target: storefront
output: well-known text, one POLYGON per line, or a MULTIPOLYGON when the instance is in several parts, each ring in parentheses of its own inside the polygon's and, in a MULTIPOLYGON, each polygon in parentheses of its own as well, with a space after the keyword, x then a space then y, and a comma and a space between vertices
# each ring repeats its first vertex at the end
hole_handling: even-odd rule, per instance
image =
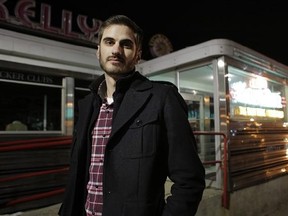
POLYGON ((102 21, 94 18, 88 20, 87 15, 75 14, 65 9, 59 10, 46 3, 38 2, 34 0, 19 0, 0 3, 1 12, 0 19, 0 84, 1 98, 0 105, 1 109, 0 118, 0 134, 10 135, 21 134, 50 134, 71 135, 73 127, 74 118, 76 110, 74 104, 87 93, 89 83, 101 73, 96 55, 96 48, 97 34, 102 21))
MULTIPOLYGON (((288 85, 287 81, 288 67, 246 47, 229 40, 217 39, 186 48, 140 64, 139 72, 153 80, 162 80, 169 81, 175 84, 186 101, 189 109, 188 118, 194 131, 205 131, 207 135, 196 135, 198 142, 198 150, 202 161, 211 161, 206 165, 207 183, 211 186, 227 190, 227 197, 239 190, 257 185, 279 177, 287 175, 288 161, 288 147, 287 108, 286 104, 288 93, 288 85), (220 136, 214 133, 223 133, 227 138, 227 142, 220 136)), ((265 201, 263 196, 263 203, 269 203, 265 201)))
POLYGON ((70 11, 64 9, 60 12, 50 5, 33 0, 1 1, 0 4, 0 114, 0 153, 1 175, 0 214, 11 213, 31 208, 35 208, 61 202, 68 173, 72 134, 77 115, 77 101, 89 93, 88 85, 102 73, 96 55, 97 39, 96 35, 101 24, 100 20, 92 18, 92 22, 88 24, 87 16, 79 14, 74 14, 70 11))
POLYGON ((0 138, 1 190, 0 200, 2 204, 0 208, 0 214, 4 214, 61 202, 69 166, 69 158, 71 146, 71 139, 74 123, 77 117, 77 110, 75 105, 79 99, 85 96, 89 91, 88 87, 92 80, 102 74, 96 56, 96 49, 84 47, 7 30, 0 29, 0 138))
POLYGON ((1 63, 0 70, 0 91, 1 96, 0 105, 1 109, 0 118, 0 133, 5 135, 26 134, 56 134, 71 135, 74 120, 75 102, 87 94, 89 83, 102 73, 99 67, 95 49, 83 47, 55 41, 33 36, 26 35, 8 30, 0 29, 0 59, 1 63))

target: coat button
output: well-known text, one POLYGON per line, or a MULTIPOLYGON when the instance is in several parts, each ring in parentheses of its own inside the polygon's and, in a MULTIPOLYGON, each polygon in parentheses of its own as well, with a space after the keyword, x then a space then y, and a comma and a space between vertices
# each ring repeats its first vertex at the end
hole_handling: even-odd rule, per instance
POLYGON ((139 120, 139 118, 136 122, 137 127, 138 126, 141 126, 142 124, 142 120, 139 120))

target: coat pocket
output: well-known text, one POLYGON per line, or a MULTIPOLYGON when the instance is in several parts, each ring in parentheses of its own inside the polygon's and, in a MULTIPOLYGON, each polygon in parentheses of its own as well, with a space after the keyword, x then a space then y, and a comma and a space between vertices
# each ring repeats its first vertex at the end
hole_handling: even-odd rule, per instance
POLYGON ((122 157, 127 158, 136 158, 147 157, 152 156, 155 152, 156 148, 156 144, 158 136, 159 124, 158 117, 157 113, 151 113, 147 115, 142 115, 135 118, 133 122, 130 126, 126 132, 122 137, 121 142, 121 153, 122 157))

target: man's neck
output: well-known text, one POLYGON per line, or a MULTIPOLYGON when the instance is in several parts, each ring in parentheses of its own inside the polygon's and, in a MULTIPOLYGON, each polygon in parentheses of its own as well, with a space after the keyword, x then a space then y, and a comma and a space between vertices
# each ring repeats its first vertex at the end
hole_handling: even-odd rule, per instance
POLYGON ((105 80, 107 89, 106 92, 108 98, 112 98, 113 96, 113 94, 116 88, 116 81, 118 81, 114 78, 105 74, 105 80))
POLYGON ((105 73, 105 78, 107 89, 107 97, 112 97, 114 92, 115 92, 116 88, 116 83, 119 79, 124 78, 130 75, 136 71, 134 70, 131 71, 127 73, 116 75, 112 75, 105 73))

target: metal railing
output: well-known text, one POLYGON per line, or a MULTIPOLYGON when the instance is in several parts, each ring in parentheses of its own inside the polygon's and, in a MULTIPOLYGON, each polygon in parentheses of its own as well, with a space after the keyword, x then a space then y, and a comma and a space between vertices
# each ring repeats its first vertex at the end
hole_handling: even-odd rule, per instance
POLYGON ((223 140, 223 155, 222 160, 215 160, 203 161, 203 164, 206 165, 216 164, 220 164, 221 169, 223 173, 223 182, 222 191, 223 189, 222 198, 222 206, 227 209, 229 208, 229 202, 228 183, 228 172, 227 159, 228 161, 227 153, 228 155, 227 146, 227 137, 225 133, 219 132, 198 131, 197 131, 194 131, 194 135, 207 135, 212 136, 210 135, 218 136, 222 136, 223 140))

